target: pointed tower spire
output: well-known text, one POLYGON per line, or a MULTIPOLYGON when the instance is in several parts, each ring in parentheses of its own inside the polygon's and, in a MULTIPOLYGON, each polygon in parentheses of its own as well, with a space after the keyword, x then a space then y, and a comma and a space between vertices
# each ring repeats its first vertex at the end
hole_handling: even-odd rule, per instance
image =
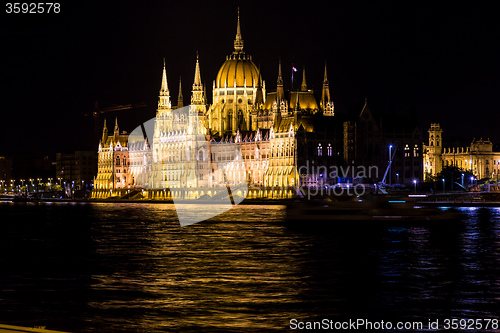
POLYGON ((262 82, 261 71, 260 66, 260 62, 258 71, 259 75, 258 78, 256 94, 255 103, 257 105, 264 103, 263 95, 262 82))
POLYGON ((302 91, 307 91, 306 77, 305 74, 305 65, 303 68, 303 74, 301 88, 302 91))
POLYGON ((192 87, 191 104, 204 104, 203 89, 203 85, 201 79, 200 69, 199 62, 199 57, 197 52, 197 58, 196 62, 195 73, 194 82, 192 87))
POLYGON ((323 83, 327 83, 328 85, 327 70, 327 66, 326 61, 325 59, 325 64, 324 75, 324 79, 323 83))
POLYGON ((327 76, 327 67, 326 62, 325 60, 324 78, 323 83, 322 94, 321 103, 321 107, 324 108, 326 107, 326 104, 330 102, 330 97, 329 82, 327 76))
POLYGON ((104 119, 103 133, 101 142, 102 142, 103 145, 107 143, 106 142, 108 137, 108 130, 106 122, 106 119, 104 119))
POLYGON ((200 70, 199 61, 199 56, 197 51, 197 57, 196 61, 195 74, 193 86, 193 90, 202 90, 202 86, 200 70))
POLYGON ((162 77, 161 92, 167 92, 169 91, 168 86, 167 78, 166 74, 165 57, 163 60, 163 72, 162 77))
POLYGON ((114 131, 115 141, 118 141, 119 137, 119 129, 117 117, 115 117, 115 126, 114 131))
POLYGON ((284 100, 284 93, 283 82, 281 64, 281 57, 279 60, 279 69, 277 83, 277 102, 280 102, 283 98, 284 100))
POLYGON ((161 87, 159 95, 158 109, 162 109, 162 110, 171 108, 170 94, 169 92, 167 79, 166 70, 165 59, 163 59, 163 67, 162 80, 161 87))
POLYGON ((240 24, 240 18, 239 11, 239 7, 238 7, 237 26, 237 31, 236 36, 234 42, 234 54, 238 54, 243 52, 243 41, 241 33, 240 24))
POLYGON ((178 108, 182 108, 184 105, 183 106, 183 102, 182 87, 181 78, 180 76, 179 83, 179 87, 178 102, 177 106, 178 108))
POLYGON ((204 103, 207 104, 208 104, 207 97, 206 89, 206 85, 207 84, 203 83, 203 93, 204 103))

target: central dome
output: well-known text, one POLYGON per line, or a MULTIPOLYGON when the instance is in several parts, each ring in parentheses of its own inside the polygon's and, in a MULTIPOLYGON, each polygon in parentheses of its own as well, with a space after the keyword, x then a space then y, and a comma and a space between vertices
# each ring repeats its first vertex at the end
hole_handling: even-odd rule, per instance
POLYGON ((229 87, 227 88, 242 87, 248 87, 257 86, 259 78, 259 71, 257 67, 253 62, 249 56, 241 55, 232 55, 224 62, 219 71, 216 80, 216 87, 220 88, 229 87))

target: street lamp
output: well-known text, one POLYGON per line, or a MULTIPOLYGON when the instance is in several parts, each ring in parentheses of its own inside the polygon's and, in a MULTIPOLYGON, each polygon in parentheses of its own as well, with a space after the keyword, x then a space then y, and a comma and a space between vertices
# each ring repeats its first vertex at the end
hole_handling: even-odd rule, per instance
POLYGON ((500 162, 500 160, 497 160, 497 164, 496 162, 497 168, 496 172, 497 174, 497 185, 499 180, 498 171, 498 166, 500 162))
POLYGON ((445 179, 444 178, 442 179, 443 185, 443 193, 445 193, 445 179))
POLYGON ((392 158, 392 149, 393 145, 391 145, 393 144, 389 145, 389 185, 393 184, 392 183, 391 174, 391 166, 392 162, 391 164, 392 158))
POLYGON ((464 173, 462 173, 461 176, 462 183, 462 187, 464 187, 464 173))
POLYGON ((396 173, 397 179, 397 184, 399 184, 399 173, 396 173))
POLYGON ((413 180, 414 186, 414 191, 416 195, 416 190, 417 180, 415 179, 413 180))

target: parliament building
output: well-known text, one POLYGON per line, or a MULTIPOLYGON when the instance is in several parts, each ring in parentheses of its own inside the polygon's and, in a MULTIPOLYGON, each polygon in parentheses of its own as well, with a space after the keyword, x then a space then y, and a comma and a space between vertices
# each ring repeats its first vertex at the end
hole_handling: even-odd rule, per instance
POLYGON ((370 183, 380 181, 387 166, 389 144, 397 148, 393 167, 387 176, 394 183, 422 179, 421 132, 412 120, 401 127, 401 121, 390 123, 372 113, 366 102, 349 115, 335 112, 325 63, 321 91, 314 91, 308 87, 305 68, 303 68, 300 88, 288 90, 284 88, 281 61, 277 59, 277 82, 268 86, 251 56, 245 52, 238 13, 236 32, 232 52, 221 65, 212 87, 212 103, 209 105, 206 87, 202 84, 200 63, 197 55, 189 105, 185 106, 180 85, 175 107, 170 91, 164 64, 156 118, 144 124, 145 129, 139 137, 120 131, 116 121, 114 133, 109 133, 105 123, 98 151, 98 173, 94 181, 93 199, 110 197, 159 199, 186 198, 216 198, 231 189, 232 197, 287 198, 296 195, 299 187, 317 187, 335 184, 342 175, 330 170, 339 166, 377 166, 379 172, 363 180, 370 183), (415 152, 410 156, 407 151, 408 146, 415 152))
POLYGON ((315 97, 314 91, 308 88, 303 68, 301 88, 290 92, 284 90, 281 62, 278 62, 278 77, 275 90, 268 92, 259 69, 252 60, 252 56, 245 53, 238 12, 237 28, 233 51, 222 64, 212 87, 212 105, 208 104, 207 92, 202 83, 200 65, 197 55, 190 104, 185 107, 180 85, 177 106, 173 105, 168 83, 166 69, 164 64, 158 104, 153 133, 142 140, 130 142, 129 134, 120 132, 117 121, 113 133, 109 134, 105 123, 98 151, 98 173, 94 183, 93 198, 145 196, 157 199, 162 198, 216 196, 219 188, 234 187, 233 193, 242 197, 291 197, 300 183, 319 184, 327 175, 312 171, 299 175, 297 167, 302 160, 313 156, 317 165, 334 165, 338 160, 337 136, 333 125, 334 105, 331 99, 326 64, 320 100, 315 97), (247 185, 239 190, 241 184, 247 185))

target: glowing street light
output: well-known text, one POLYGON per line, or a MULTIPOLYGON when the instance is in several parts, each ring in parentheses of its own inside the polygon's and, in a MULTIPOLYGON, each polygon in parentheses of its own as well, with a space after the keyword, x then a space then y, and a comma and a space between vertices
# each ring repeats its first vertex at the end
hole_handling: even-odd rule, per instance
POLYGON ((445 179, 444 178, 442 179, 443 185, 443 193, 445 193, 445 179))
POLYGON ((462 188, 464 185, 464 173, 462 173, 461 176, 462 184, 462 188))
POLYGON ((417 181, 415 178, 413 181, 414 187, 414 191, 416 195, 416 189, 417 181))
POLYGON ((391 145, 393 144, 389 145, 389 185, 393 184, 392 183, 391 174, 392 176, 391 171, 391 166, 392 162, 391 164, 392 158, 392 151, 393 145, 391 145))
POLYGON ((497 177, 497 183, 498 185, 499 177, 498 172, 498 168, 500 161, 500 160, 497 160, 496 167, 497 165, 497 171, 496 169, 497 177))

